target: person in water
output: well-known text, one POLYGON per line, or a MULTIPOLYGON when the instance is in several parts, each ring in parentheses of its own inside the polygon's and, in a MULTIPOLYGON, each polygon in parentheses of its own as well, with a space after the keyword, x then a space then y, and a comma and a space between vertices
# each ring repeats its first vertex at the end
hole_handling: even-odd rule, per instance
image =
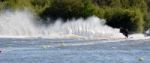
POLYGON ((128 38, 128 33, 129 35, 128 29, 122 28, 120 28, 120 32, 127 38, 128 38))

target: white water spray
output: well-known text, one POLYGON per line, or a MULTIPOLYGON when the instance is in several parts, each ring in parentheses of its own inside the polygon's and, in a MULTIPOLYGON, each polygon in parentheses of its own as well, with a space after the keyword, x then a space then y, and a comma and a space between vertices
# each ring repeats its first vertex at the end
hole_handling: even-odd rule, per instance
POLYGON ((62 21, 58 19, 54 24, 47 27, 46 27, 42 25, 37 25, 34 23, 39 21, 36 21, 35 16, 31 15, 33 14, 27 11, 16 11, 14 12, 4 12, 0 14, 0 36, 9 36, 7 37, 13 36, 20 37, 18 36, 35 37, 40 37, 57 38, 97 38, 102 39, 119 38, 124 38, 124 37, 119 31, 119 29, 115 29, 110 27, 106 25, 105 24, 105 20, 100 19, 94 16, 90 17, 89 18, 84 20, 84 19, 81 18, 76 20, 74 19, 66 21, 68 22, 62 23, 62 21))

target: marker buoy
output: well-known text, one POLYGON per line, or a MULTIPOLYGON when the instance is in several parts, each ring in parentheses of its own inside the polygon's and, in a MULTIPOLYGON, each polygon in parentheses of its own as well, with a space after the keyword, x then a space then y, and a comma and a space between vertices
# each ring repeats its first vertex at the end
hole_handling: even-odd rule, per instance
POLYGON ((139 61, 144 61, 144 59, 145 58, 141 57, 140 56, 139 61))

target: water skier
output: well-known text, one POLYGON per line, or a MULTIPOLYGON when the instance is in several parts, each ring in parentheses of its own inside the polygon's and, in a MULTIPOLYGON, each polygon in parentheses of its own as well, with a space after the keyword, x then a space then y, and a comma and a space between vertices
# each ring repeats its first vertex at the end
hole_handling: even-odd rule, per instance
POLYGON ((120 32, 127 38, 128 38, 128 33, 129 35, 128 29, 122 28, 120 28, 120 32))

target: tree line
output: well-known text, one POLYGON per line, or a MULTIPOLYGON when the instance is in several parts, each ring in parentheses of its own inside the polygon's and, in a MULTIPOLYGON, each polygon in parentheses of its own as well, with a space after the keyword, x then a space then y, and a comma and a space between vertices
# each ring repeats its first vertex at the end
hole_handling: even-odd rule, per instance
POLYGON ((50 21, 55 21, 55 19, 60 18, 64 19, 64 21, 68 19, 76 18, 80 18, 81 17, 86 18, 93 15, 97 16, 100 18, 106 19, 106 24, 115 28, 121 28, 119 27, 127 28, 131 33, 136 32, 142 32, 147 29, 150 28, 150 0, 0 0, 0 10, 9 9, 15 10, 20 9, 28 8, 30 10, 36 15, 37 15, 43 19, 45 19, 45 24, 46 22, 47 24, 46 20, 49 18, 53 19, 50 21))

